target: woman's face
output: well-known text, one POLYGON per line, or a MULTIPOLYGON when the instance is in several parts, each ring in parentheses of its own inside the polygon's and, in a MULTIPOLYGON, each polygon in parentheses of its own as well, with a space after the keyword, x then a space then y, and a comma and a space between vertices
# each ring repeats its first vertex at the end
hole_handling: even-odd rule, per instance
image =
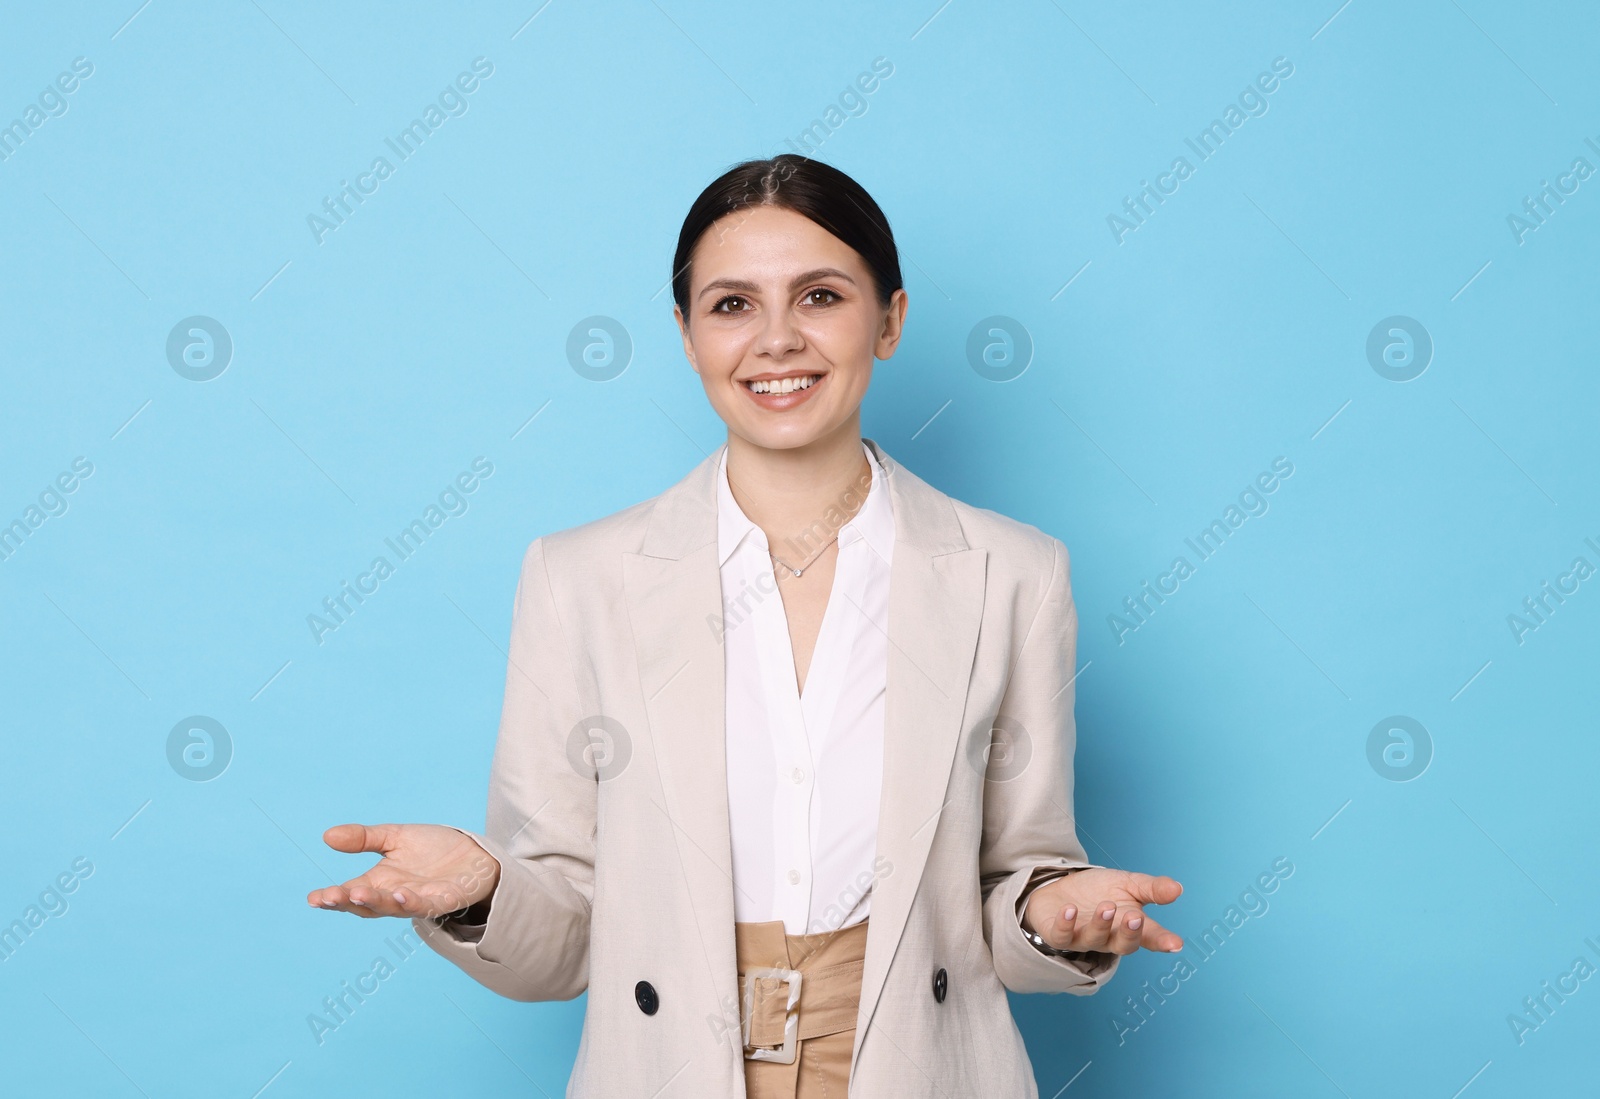
POLYGON ((776 206, 755 206, 729 214, 710 226, 692 252, 688 314, 674 307, 689 362, 700 378, 712 405, 732 433, 769 450, 802 447, 840 431, 859 436, 859 408, 871 378, 874 359, 889 359, 899 342, 907 303, 905 290, 896 290, 887 308, 878 304, 870 270, 856 251, 805 216, 776 206))

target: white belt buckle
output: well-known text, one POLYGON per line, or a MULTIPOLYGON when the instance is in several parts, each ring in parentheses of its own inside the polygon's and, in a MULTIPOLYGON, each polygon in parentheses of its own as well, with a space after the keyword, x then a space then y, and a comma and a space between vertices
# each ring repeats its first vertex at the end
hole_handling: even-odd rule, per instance
POLYGON ((746 970, 744 976, 742 1032, 744 1059, 792 1064, 796 1058, 798 1027, 798 1007, 802 974, 798 970, 772 967, 746 970), (755 986, 757 978, 776 978, 788 981, 789 990, 785 1013, 784 1042, 781 1047, 751 1046, 755 986))

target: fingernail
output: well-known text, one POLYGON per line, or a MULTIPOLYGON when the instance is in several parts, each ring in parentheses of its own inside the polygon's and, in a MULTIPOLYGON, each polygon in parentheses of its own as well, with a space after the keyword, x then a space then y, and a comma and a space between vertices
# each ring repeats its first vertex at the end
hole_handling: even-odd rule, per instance
POLYGON ((327 900, 323 900, 321 903, 322 906, 326 908, 332 908, 336 907, 335 901, 327 900))
POLYGON ((1075 906, 1068 906, 1063 910, 1062 917, 1064 921, 1072 921, 1076 918, 1077 911, 1075 906))
POLYGON ((1101 919, 1108 921, 1112 919, 1115 913, 1115 907, 1108 909, 1101 913, 1101 919))
POLYGON ((397 891, 392 894, 394 901, 400 904, 405 904, 405 898, 402 892, 397 891))
POLYGON ((1142 926, 1143 920, 1141 917, 1132 917, 1128 922, 1127 926, 1129 930, 1136 930, 1142 926))

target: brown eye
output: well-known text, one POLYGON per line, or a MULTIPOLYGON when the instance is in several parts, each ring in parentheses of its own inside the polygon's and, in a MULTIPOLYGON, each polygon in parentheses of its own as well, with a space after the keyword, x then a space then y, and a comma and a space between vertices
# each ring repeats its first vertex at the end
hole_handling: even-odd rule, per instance
POLYGON ((748 311, 743 308, 738 309, 724 308, 726 306, 730 306, 734 303, 739 303, 742 307, 748 304, 743 298, 736 296, 728 296, 718 301, 712 308, 712 312, 733 313, 733 312, 748 311))
POLYGON ((839 295, 830 289, 824 288, 818 288, 807 292, 805 299, 809 304, 818 305, 826 305, 840 299, 839 295), (820 301, 813 300, 819 295, 826 295, 828 300, 820 301))

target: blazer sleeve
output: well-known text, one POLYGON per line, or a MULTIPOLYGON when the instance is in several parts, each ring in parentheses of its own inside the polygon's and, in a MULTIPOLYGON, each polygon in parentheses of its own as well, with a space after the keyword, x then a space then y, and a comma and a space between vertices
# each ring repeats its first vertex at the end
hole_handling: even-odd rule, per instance
POLYGON ((593 893, 598 778, 586 734, 579 733, 582 714, 572 663, 552 593, 543 542, 536 539, 526 552, 515 596, 504 699, 488 790, 486 824, 483 834, 462 829, 500 864, 500 877, 483 925, 418 918, 411 923, 425 943, 480 983, 503 996, 520 1001, 572 999, 587 988, 590 915, 593 893))
POLYGON ((1073 799, 1074 714, 1077 618, 1070 587, 1069 557, 1062 541, 1052 538, 1053 562, 1045 593, 1023 642, 995 720, 997 749, 991 752, 984 796, 984 823, 980 857, 984 931, 999 979, 1011 991, 1092 993, 1113 976, 1121 957, 1111 952, 1088 952, 1083 960, 1070 960, 1041 953, 1023 936, 1019 906, 1032 881, 1091 866, 1075 831, 1073 799))

